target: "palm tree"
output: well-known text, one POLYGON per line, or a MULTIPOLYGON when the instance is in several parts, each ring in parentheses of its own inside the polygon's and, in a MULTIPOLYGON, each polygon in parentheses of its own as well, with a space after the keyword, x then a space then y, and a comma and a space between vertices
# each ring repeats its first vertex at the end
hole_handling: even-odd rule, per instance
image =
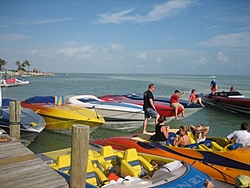
POLYGON ((25 60, 22 65, 24 65, 24 67, 27 66, 28 67, 28 71, 29 73, 29 68, 31 64, 30 64, 28 60, 25 60))
POLYGON ((8 62, 3 59, 0 58, 0 71, 2 71, 4 67, 8 62))
POLYGON ((16 61, 15 65, 18 66, 17 71, 23 70, 22 69, 22 67, 20 61, 16 61))

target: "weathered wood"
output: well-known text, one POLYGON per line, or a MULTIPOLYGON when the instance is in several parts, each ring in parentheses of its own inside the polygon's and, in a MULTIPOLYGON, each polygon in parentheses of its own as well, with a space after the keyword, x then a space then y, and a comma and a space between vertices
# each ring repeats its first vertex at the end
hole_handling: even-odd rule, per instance
POLYGON ((19 163, 12 165, 8 165, 0 167, 0 183, 1 187, 5 188, 10 187, 40 187, 38 188, 47 187, 68 187, 68 185, 66 181, 58 174, 41 160, 42 159, 35 159, 19 163))
POLYGON ((72 137, 71 158, 71 168, 70 183, 70 187, 73 188, 80 188, 78 187, 85 188, 86 186, 86 175, 87 169, 89 140, 89 126, 81 125, 76 124, 78 125, 73 125, 72 130, 72 137))
POLYGON ((9 109, 10 115, 10 136, 16 138, 18 140, 20 140, 20 112, 21 108, 20 105, 20 101, 10 101, 9 105, 10 111, 9 109))
POLYGON ((34 153, 27 148, 22 144, 19 142, 14 138, 12 138, 12 140, 10 142, 0 143, 0 166, 9 164, 21 162, 27 160, 33 159, 35 158, 34 153))
POLYGON ((10 138, 13 139, 9 142, 0 143, 0 188, 21 188, 32 187, 46 188, 50 187, 57 188, 65 188, 69 187, 69 186, 65 179, 57 173, 42 160, 35 157, 34 153, 27 148, 19 142, 14 138, 10 138))

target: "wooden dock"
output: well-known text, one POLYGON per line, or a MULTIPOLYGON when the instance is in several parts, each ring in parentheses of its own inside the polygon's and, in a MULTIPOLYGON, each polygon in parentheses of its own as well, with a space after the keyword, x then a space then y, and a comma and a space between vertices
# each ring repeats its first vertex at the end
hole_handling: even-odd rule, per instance
MULTIPOLYGON (((40 159, 35 157, 34 153, 14 138, 11 138, 11 141, 7 142, 0 142, 0 188, 28 188, 26 187, 34 188, 65 188, 69 186, 65 179, 59 175, 59 174, 46 164, 40 159)), ((7 134, 3 136, 8 136, 7 134)))

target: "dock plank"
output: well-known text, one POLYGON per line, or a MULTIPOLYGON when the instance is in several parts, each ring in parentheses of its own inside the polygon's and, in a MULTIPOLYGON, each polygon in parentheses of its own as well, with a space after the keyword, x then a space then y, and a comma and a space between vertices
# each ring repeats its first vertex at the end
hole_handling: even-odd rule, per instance
POLYGON ((3 143, 0 143, 0 166, 4 165, 9 164, 20 162, 27 160, 33 159, 35 158, 34 153, 27 148, 22 144, 15 139, 13 137, 12 141, 3 143))
POLYGON ((28 187, 38 187, 40 188, 45 187, 43 188, 48 187, 48 184, 50 184, 49 188, 50 187, 61 187, 65 188, 69 186, 68 185, 66 181, 50 167, 41 160, 41 159, 36 158, 34 159, 18 163, 6 165, 0 167, 0 182, 1 188, 16 187, 16 188, 21 187, 19 188, 28 187))
POLYGON ((59 174, 46 164, 45 164, 43 160, 35 157, 34 153, 27 148, 15 139, 13 137, 12 141, 8 142, 0 143, 0 188, 24 188, 28 187, 37 188, 68 188, 69 186, 65 179, 59 175, 59 174))

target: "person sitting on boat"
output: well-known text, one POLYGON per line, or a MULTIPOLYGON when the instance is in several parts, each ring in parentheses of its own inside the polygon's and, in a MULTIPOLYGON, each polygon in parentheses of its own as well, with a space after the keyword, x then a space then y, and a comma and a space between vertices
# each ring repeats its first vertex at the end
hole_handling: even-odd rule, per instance
POLYGON ((165 126, 164 124, 166 121, 166 116, 160 116, 160 119, 159 117, 158 122, 156 126, 155 127, 155 143, 157 143, 163 146, 165 146, 169 145, 168 140, 168 134, 169 126, 165 126))
POLYGON ((242 146, 250 146, 250 133, 248 132, 248 128, 249 126, 247 122, 242 122, 241 126, 241 130, 237 130, 231 133, 226 137, 229 142, 230 142, 233 138, 235 143, 240 143, 244 145, 242 146))
POLYGON ((199 126, 198 124, 196 128, 194 125, 190 125, 190 129, 194 136, 194 138, 196 142, 196 143, 200 143, 205 141, 206 139, 206 135, 208 134, 209 130, 210 127, 208 126, 204 127, 203 124, 199 124, 199 126))
MULTIPOLYGON (((250 186, 250 177, 245 175, 238 175, 234 180, 234 182, 235 188, 249 188, 250 186)), ((207 188, 216 188, 212 181, 211 181, 207 179, 206 179, 204 183, 204 187, 207 188)))
POLYGON ((189 99, 187 106, 191 105, 189 104, 191 103, 195 104, 198 103, 203 107, 204 107, 204 103, 203 105, 201 97, 197 97, 196 92, 196 90, 194 89, 192 89, 189 99))
POLYGON ((213 79, 210 84, 210 88, 212 93, 217 92, 218 91, 217 84, 215 80, 216 79, 213 79))
POLYGON ((184 92, 180 95, 179 96, 180 91, 179 90, 175 90, 175 93, 171 96, 170 100, 170 104, 175 110, 175 119, 178 120, 178 114, 177 116, 178 112, 178 108, 181 107, 183 109, 182 113, 182 117, 185 118, 184 111, 184 107, 183 105, 179 103, 179 98, 180 98, 185 95, 185 92, 184 92))
POLYGON ((186 126, 184 125, 183 125, 179 127, 179 134, 181 135, 176 134, 176 139, 174 141, 174 146, 185 147, 186 147, 191 144, 190 139, 190 137, 188 135, 188 131, 186 126))
POLYGON ((108 177, 107 177, 109 181, 114 180, 116 181, 121 177, 117 176, 116 172, 117 174, 116 168, 112 166, 111 165, 108 169, 108 173, 109 173, 108 177))
POLYGON ((235 87, 233 86, 231 86, 230 91, 234 91, 232 92, 236 91, 235 87))

